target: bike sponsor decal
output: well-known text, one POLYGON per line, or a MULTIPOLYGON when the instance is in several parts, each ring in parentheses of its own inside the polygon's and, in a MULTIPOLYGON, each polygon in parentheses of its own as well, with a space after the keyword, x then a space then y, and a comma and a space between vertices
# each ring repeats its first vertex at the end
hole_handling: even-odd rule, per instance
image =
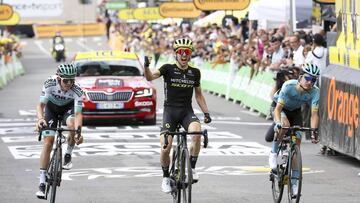
MULTIPOLYGON (((158 142, 154 143, 140 143, 118 142, 113 142, 109 143, 85 143, 76 147, 73 152, 73 156, 108 156, 131 155, 143 156, 144 155, 159 155, 160 149, 160 145, 158 142)), ((211 142, 207 149, 202 149, 199 156, 267 156, 270 150, 270 148, 255 142, 211 142)), ((42 147, 42 145, 24 145, 22 146, 10 146, 8 147, 11 153, 15 159, 20 159, 39 158, 42 147)), ((66 145, 63 145, 64 149, 66 149, 66 145)))
MULTIPOLYGON (((143 178, 158 177, 162 177, 162 172, 160 167, 142 166, 137 167, 119 167, 97 168, 77 169, 73 169, 70 171, 63 171, 62 180, 82 180, 86 179, 89 180, 109 178, 143 178)), ((201 166, 196 168, 199 175, 227 176, 257 175, 268 175, 270 169, 266 167, 262 166, 219 166, 201 167, 201 166)), ((323 173, 323 170, 314 170, 310 168, 303 168, 303 174, 316 173, 323 173)))

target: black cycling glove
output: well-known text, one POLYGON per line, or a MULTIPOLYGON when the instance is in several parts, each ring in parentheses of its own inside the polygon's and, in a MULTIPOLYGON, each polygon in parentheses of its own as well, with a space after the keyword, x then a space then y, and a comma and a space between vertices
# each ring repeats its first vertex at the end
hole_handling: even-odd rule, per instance
POLYGON ((210 123, 212 120, 209 113, 204 113, 204 123, 210 123))
POLYGON ((149 67, 150 63, 148 56, 145 56, 144 59, 144 67, 147 67, 145 68, 149 67))

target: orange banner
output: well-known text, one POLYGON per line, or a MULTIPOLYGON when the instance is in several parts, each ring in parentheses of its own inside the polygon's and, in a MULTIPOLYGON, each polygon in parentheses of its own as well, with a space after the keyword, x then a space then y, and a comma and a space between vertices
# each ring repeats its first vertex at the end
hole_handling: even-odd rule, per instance
POLYGON ((166 3, 162 3, 160 6, 160 15, 166 18, 196 18, 200 16, 201 12, 201 10, 198 10, 192 2, 168 2, 166 3))
POLYGON ((34 27, 35 36, 39 38, 52 37, 54 36, 57 31, 61 31, 62 36, 98 36, 105 35, 106 33, 104 24, 91 23, 89 24, 76 24, 44 25, 36 25, 32 26, 34 27))

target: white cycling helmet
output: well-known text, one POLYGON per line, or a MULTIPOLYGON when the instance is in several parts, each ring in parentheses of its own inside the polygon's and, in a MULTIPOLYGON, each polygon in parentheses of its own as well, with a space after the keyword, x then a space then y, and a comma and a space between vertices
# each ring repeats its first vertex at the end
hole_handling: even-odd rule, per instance
POLYGON ((316 65, 311 63, 307 63, 303 65, 302 68, 303 72, 315 77, 318 77, 320 74, 320 68, 316 65))

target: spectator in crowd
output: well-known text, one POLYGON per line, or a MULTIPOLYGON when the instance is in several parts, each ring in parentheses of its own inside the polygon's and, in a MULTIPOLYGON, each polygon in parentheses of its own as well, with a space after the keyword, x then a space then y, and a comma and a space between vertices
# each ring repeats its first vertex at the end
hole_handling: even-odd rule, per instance
POLYGON ((327 50, 325 47, 325 41, 322 35, 320 34, 315 34, 313 37, 313 41, 312 50, 306 55, 305 62, 307 63, 311 63, 317 65, 320 69, 322 72, 326 65, 327 50))
POLYGON ((292 50, 292 61, 291 61, 296 67, 300 67, 304 62, 305 60, 305 58, 303 54, 304 47, 301 45, 299 36, 297 35, 292 35, 289 39, 290 46, 292 50))
POLYGON ((271 40, 271 47, 272 47, 274 51, 272 55, 271 61, 270 70, 279 70, 280 66, 280 65, 284 63, 284 52, 282 46, 281 48, 282 40, 280 36, 274 36, 271 40))

